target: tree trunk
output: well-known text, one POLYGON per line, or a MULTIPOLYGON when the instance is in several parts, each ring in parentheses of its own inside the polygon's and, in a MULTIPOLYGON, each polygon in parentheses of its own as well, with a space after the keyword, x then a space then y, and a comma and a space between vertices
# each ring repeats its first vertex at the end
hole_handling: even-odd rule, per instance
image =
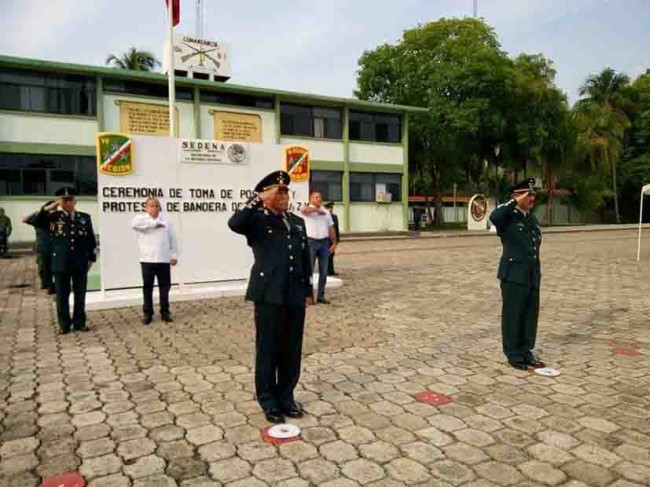
POLYGON ((611 165, 612 167, 613 188, 614 196, 614 201, 615 215, 617 224, 621 224, 620 219, 618 199, 617 182, 616 163, 614 160, 611 165))

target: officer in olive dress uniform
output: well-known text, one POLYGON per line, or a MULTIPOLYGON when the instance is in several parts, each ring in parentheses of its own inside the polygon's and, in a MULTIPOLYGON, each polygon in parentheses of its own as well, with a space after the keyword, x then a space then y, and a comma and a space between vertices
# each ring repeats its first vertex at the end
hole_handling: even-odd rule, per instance
POLYGON ((545 366, 533 353, 536 338, 540 298, 540 248, 542 237, 538 220, 531 212, 535 202, 534 179, 530 178, 511 187, 512 199, 496 208, 490 215, 490 219, 495 226, 502 243, 503 249, 497 276, 501 280, 502 300, 502 336, 503 350, 510 365, 518 370, 526 370, 530 367, 539 368, 545 366))
POLYGON ((96 241, 90 215, 75 210, 76 202, 76 192, 74 188, 65 187, 57 190, 55 195, 59 198, 53 203, 42 208, 38 216, 38 223, 40 227, 49 227, 50 231, 52 252, 51 263, 56 293, 57 316, 61 334, 68 334, 71 330, 78 331, 89 331, 86 325, 85 302, 87 287, 87 272, 96 260, 96 241), (74 311, 71 319, 69 307, 69 298, 71 287, 74 294, 74 311))
POLYGON ((254 264, 251 270, 246 299, 254 302, 256 335, 255 383, 257 399, 268 421, 281 424, 286 417, 297 418, 303 416, 304 411, 294 398, 294 391, 300 375, 302 345, 306 305, 313 304, 312 272, 308 242, 303 219, 287 211, 289 202, 288 187, 290 180, 289 173, 278 171, 267 176, 254 187, 257 195, 248 200, 245 206, 234 213, 228 223, 231 230, 246 237, 254 255, 254 264))
MULTIPOLYGON (((38 218, 40 211, 36 211, 23 219, 23 222, 34 227, 36 234, 36 243, 37 263, 39 274, 41 281, 41 289, 46 289, 49 294, 55 294, 54 282, 51 270, 51 247, 50 224, 43 228, 39 226, 38 218)), ((47 201, 44 206, 51 205, 54 201, 47 201)))

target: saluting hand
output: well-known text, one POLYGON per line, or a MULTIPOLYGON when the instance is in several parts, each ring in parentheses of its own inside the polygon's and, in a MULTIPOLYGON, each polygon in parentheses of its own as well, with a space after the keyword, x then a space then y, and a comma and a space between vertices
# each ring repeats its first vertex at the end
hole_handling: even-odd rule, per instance
POLYGON ((62 203, 62 199, 57 199, 50 204, 44 207, 44 210, 48 212, 52 212, 56 210, 61 204, 62 203))
POLYGON ((518 196, 513 197, 516 201, 518 205, 529 197, 530 193, 528 192, 524 192, 526 193, 522 193, 518 196))
POLYGON ((266 206, 270 205, 275 197, 278 190, 278 187, 268 189, 261 194, 261 199, 265 206, 266 206))

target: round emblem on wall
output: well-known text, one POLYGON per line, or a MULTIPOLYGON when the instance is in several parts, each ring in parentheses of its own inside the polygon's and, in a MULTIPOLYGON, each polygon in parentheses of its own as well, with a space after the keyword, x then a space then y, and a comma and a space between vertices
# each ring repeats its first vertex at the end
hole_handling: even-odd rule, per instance
POLYGON ((478 222, 483 221, 486 215, 488 206, 486 198, 483 195, 479 195, 472 199, 471 205, 470 212, 473 219, 478 222))
POLYGON ((229 160, 234 163, 240 163, 244 161, 246 157, 246 151, 244 146, 240 144, 233 144, 228 147, 227 152, 229 160))

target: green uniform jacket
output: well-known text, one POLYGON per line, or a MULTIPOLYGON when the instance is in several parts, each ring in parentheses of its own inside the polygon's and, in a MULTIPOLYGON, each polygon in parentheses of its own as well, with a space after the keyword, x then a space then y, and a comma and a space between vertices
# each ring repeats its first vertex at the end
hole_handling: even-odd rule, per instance
POLYGON ((513 199, 499 206, 490 214, 490 219, 495 226, 503 246, 503 253, 499 265, 497 277, 503 281, 512 282, 531 287, 539 287, 541 278, 540 261, 539 256, 542 237, 539 223, 536 217, 530 212, 526 215, 517 208, 516 201, 513 199))
POLYGON ((36 232, 36 251, 39 253, 49 253, 51 250, 51 244, 50 227, 51 223, 48 224, 47 227, 43 228, 39 226, 39 212, 35 212, 27 218, 26 223, 34 227, 36 232))
POLYGON ((11 220, 8 216, 4 215, 0 217, 0 228, 4 228, 6 233, 7 238, 11 235, 12 231, 12 227, 11 220))
POLYGON ((275 215, 257 202, 236 211, 229 220, 228 224, 231 230, 246 237, 248 244, 253 249, 254 263, 251 272, 246 295, 246 300, 278 305, 304 306, 306 297, 312 296, 312 271, 305 227, 303 219, 291 213, 287 213, 288 229, 280 215, 275 215))
POLYGON ((46 227, 50 228, 52 259, 52 274, 62 273, 71 274, 87 272, 88 268, 88 262, 96 262, 96 239, 93 229, 90 215, 82 212, 75 212, 73 216, 63 211, 56 211, 52 213, 42 210, 38 214, 38 226, 42 228, 46 227))

